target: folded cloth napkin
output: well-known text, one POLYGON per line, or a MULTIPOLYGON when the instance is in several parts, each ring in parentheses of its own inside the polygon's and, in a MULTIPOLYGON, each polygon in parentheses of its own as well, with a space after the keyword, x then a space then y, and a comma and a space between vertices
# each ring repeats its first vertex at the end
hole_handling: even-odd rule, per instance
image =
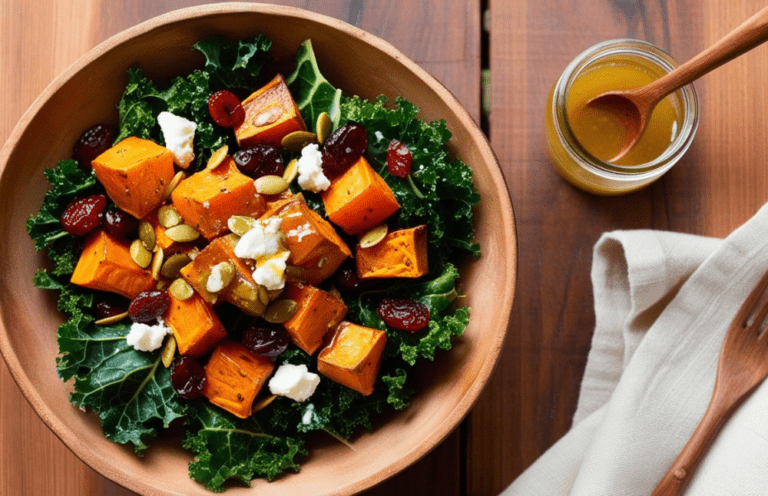
MULTIPOLYGON (((593 496, 648 495, 673 463, 705 412, 713 390, 720 348, 727 328, 754 285, 768 269, 768 206, 764 206, 754 217, 724 240, 657 231, 618 231, 604 234, 595 246, 592 271, 596 318, 595 330, 571 430, 505 490, 503 496, 593 496)), ((768 380, 743 403, 720 432, 688 486, 686 495, 737 496, 768 495, 768 380)))

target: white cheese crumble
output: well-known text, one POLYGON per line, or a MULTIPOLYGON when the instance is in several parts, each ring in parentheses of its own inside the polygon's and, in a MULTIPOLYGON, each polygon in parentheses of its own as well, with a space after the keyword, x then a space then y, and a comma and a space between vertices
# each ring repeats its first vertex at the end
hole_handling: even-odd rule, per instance
POLYGON ((206 290, 211 293, 217 293, 223 289, 224 285, 222 275, 222 271, 223 267, 226 262, 222 262, 212 267, 211 272, 207 280, 206 285, 206 290))
POLYGON ((302 417, 302 423, 305 425, 309 425, 311 422, 314 415, 314 404, 309 404, 306 409, 302 417))
POLYGON ((253 278, 256 283, 262 285, 268 290, 276 290, 283 289, 285 284, 285 277, 286 261, 290 255, 290 251, 284 251, 279 254, 273 256, 261 262, 257 262, 257 266, 253 273, 253 278))
POLYGON ((279 217, 272 217, 265 220, 260 220, 255 223, 254 227, 245 233, 237 243, 234 249, 235 255, 240 258, 248 258, 255 259, 261 257, 270 256, 276 254, 283 248, 282 243, 283 233, 279 230, 283 220, 279 217))
POLYGON ((157 117, 157 121, 160 126, 166 144, 166 148, 172 152, 175 163, 183 168, 187 168, 194 159, 193 143, 195 132, 197 127, 196 123, 166 111, 162 111, 157 117))
POLYGON ((298 402, 302 402, 308 399, 315 391, 320 382, 320 378, 317 374, 309 372, 306 365, 295 365, 284 362, 277 370, 269 382, 269 389, 272 394, 288 397, 298 402))
POLYGON ((325 175, 322 170, 322 155, 317 144, 309 144, 302 149, 301 156, 298 160, 297 164, 298 170, 298 184, 302 189, 311 191, 317 193, 327 190, 330 185, 330 181, 325 175))
POLYGON ((139 351, 153 351, 157 349, 161 346, 166 335, 172 333, 171 329, 165 325, 162 319, 158 319, 158 324, 150 326, 146 324, 133 322, 131 329, 126 338, 127 343, 139 351))
POLYGON ((382 132, 377 130, 375 133, 375 138, 376 136, 377 141, 380 141, 385 138, 384 137, 382 133, 380 133, 382 132))

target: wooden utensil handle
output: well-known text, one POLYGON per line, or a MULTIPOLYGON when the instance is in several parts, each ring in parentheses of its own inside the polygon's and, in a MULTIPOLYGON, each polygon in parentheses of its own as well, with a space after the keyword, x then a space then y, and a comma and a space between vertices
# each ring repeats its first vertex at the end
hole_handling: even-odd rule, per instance
POLYGON ((654 490, 651 496, 675 496, 681 494, 689 481, 693 472, 697 467, 729 416, 730 409, 721 402, 713 398, 704 416, 687 443, 673 464, 654 490))
POLYGON ((676 89, 690 83, 705 74, 768 40, 768 7, 765 7, 713 45, 682 65, 676 70, 648 85, 647 90, 655 103, 676 89))

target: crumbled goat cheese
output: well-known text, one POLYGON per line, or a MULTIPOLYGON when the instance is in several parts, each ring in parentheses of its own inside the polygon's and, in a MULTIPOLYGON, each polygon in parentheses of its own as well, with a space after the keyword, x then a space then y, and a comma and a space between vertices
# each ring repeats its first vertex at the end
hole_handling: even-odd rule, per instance
POLYGON ((257 260, 257 266, 253 273, 253 278, 256 283, 263 286, 268 290, 276 290, 283 289, 285 284, 285 277, 286 261, 290 255, 290 251, 284 251, 265 260, 260 263, 257 260))
POLYGON ((274 255, 282 249, 282 240, 283 236, 280 230, 282 219, 278 217, 272 217, 266 220, 256 222, 254 227, 244 234, 237 243, 234 249, 235 255, 240 258, 248 258, 255 259, 261 257, 274 255))
POLYGON ((193 143, 195 132, 197 127, 196 123, 166 111, 163 111, 158 115, 157 120, 162 132, 166 144, 166 148, 172 152, 175 163, 183 168, 187 168, 194 159, 193 143))
POLYGON ((146 324, 133 322, 130 331, 126 337, 127 344, 133 346, 136 350, 143 351, 153 351, 159 348, 162 344, 165 336, 173 331, 165 325, 162 319, 158 319, 158 324, 150 326, 146 324))
POLYGON ((330 185, 330 181, 323 172, 322 167, 322 156, 317 144, 309 144, 302 149, 301 156, 298 160, 297 166, 298 168, 298 184, 302 189, 311 191, 317 193, 327 190, 330 185))
POLYGON ((315 391, 320 382, 320 378, 317 374, 309 372, 306 365, 295 365, 284 362, 277 370, 269 382, 269 389, 272 394, 289 397, 295 401, 302 402, 308 399, 315 391))
POLYGON ((305 425, 309 425, 311 422, 314 415, 314 406, 313 404, 309 404, 306 409, 302 417, 302 423, 305 425))
POLYGON ((212 267, 211 272, 207 280, 206 285, 206 290, 211 293, 217 293, 223 289, 224 285, 222 277, 222 273, 223 265, 227 262, 222 262, 212 267))
POLYGON ((380 141, 385 138, 381 132, 382 131, 377 130, 375 133, 375 138, 376 136, 377 141, 380 141))

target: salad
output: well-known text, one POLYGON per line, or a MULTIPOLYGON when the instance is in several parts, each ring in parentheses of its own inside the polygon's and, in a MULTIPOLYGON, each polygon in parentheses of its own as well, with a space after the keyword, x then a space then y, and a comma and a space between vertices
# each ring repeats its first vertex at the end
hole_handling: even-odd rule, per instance
POLYGON ((34 276, 35 287, 59 292, 57 308, 67 317, 58 329, 57 371, 63 381, 73 380, 72 404, 98 413, 106 437, 117 443, 131 445, 141 457, 153 437, 177 419, 185 425, 184 447, 192 452, 189 477, 218 492, 230 478, 248 485, 256 476, 271 480, 288 470, 297 471, 307 453, 306 434, 320 430, 347 444, 360 429, 372 430, 377 413, 406 408, 414 391, 409 384, 422 359, 434 360, 437 349, 448 350, 469 324, 469 309, 457 304, 458 259, 479 256, 479 246, 473 242, 472 208, 479 200, 469 166, 449 156, 445 146, 451 136, 443 121, 422 122, 414 105, 399 97, 391 106, 383 96, 372 102, 342 92, 322 76, 309 39, 299 47, 294 71, 284 77, 272 69, 269 39, 259 36, 233 42, 214 36, 192 46, 205 57, 205 66, 160 88, 137 68, 128 69, 128 83, 118 105, 119 126, 95 125, 74 144, 73 157, 44 172, 51 186, 38 213, 26 225, 37 250, 46 250, 51 263, 34 276))

